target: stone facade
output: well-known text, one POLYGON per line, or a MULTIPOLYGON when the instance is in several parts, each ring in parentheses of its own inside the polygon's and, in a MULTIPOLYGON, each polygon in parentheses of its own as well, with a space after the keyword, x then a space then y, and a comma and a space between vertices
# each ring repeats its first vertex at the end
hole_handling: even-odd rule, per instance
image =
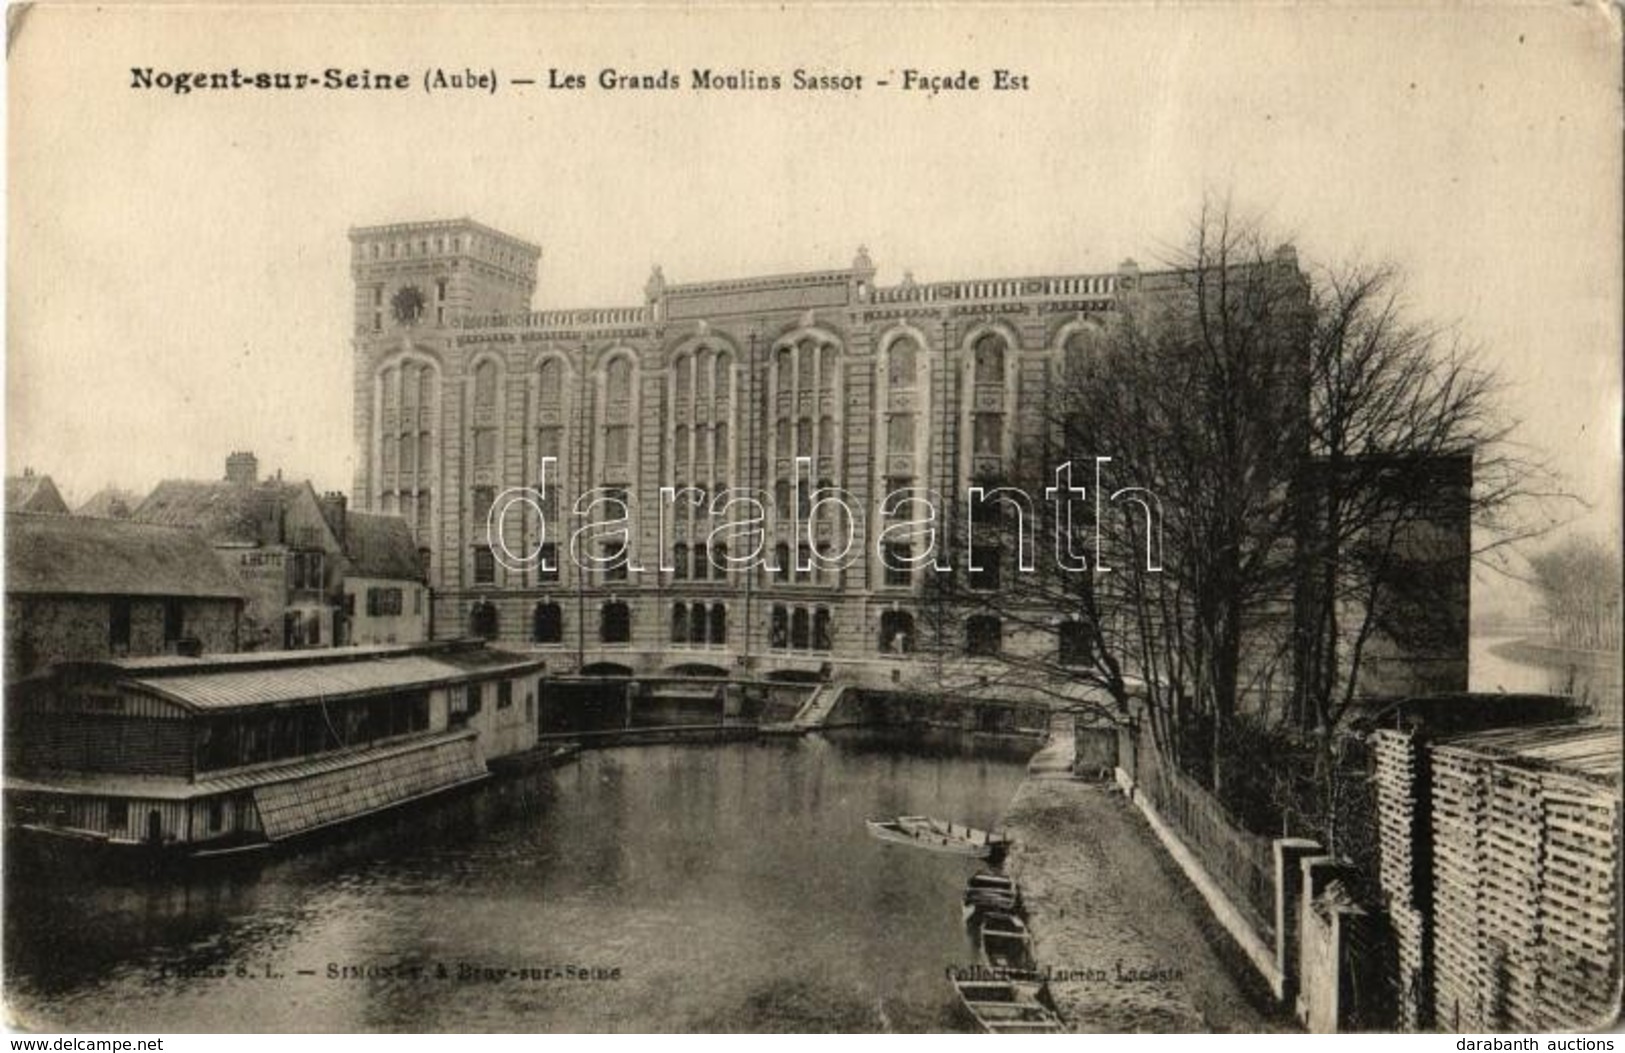
MULTIPOLYGON (((954 499, 977 481, 1018 474, 1049 417, 1047 403, 1070 359, 1084 356, 1134 302, 1189 295, 1188 282, 1174 272, 1144 272, 1129 260, 1114 272, 875 286, 875 265, 862 249, 845 269, 677 285, 655 268, 638 306, 532 311, 540 249, 466 219, 352 229, 355 507, 405 518, 428 556, 434 636, 476 635, 555 652, 554 672, 607 664, 642 676, 679 666, 731 673, 818 678, 836 670, 861 683, 940 677, 944 660, 978 674, 971 612, 926 611, 925 572, 890 573, 878 557, 884 495, 911 486, 954 499), (661 487, 748 488, 764 496, 764 553, 778 570, 717 569, 718 545, 744 548, 747 536, 684 520, 661 487), (628 539, 635 566, 624 574, 579 569, 568 553, 578 499, 595 486, 624 492, 635 507, 628 539), (856 555, 844 569, 802 572, 785 564, 845 536, 840 517, 800 515, 794 484, 799 472, 803 489, 838 487, 863 517, 856 555), (515 557, 539 552, 557 571, 493 555, 488 514, 497 497, 527 487, 548 502, 546 539, 527 505, 511 505, 502 519, 501 537, 515 557)), ((1432 653, 1382 654, 1386 691, 1413 672, 1418 685, 1452 684, 1459 649, 1441 664, 1432 653)), ((1054 631, 993 625, 990 647, 1017 655, 1057 647, 1054 631)), ((1308 290, 1294 253, 1287 247, 1270 263, 1284 280, 1308 290)), ((1452 508, 1440 536, 1465 536, 1452 508)), ((593 521, 611 518, 603 504, 586 510, 593 521)), ((586 547, 619 542, 598 532, 586 547)), ((1291 631, 1284 604, 1275 628, 1291 631)))
POLYGON ((242 602, 230 599, 90 596, 11 596, 7 598, 5 679, 7 683, 58 662, 99 660, 127 656, 160 655, 174 652, 177 639, 196 641, 203 654, 236 652, 242 602), (114 607, 121 605, 128 613, 128 643, 115 647, 113 640, 114 607), (166 606, 173 604, 179 612, 179 634, 166 633, 166 606))
MULTIPOLYGON (((1114 273, 876 287, 865 251, 844 269, 729 281, 669 285, 657 267, 639 307, 530 311, 540 249, 466 220, 355 229, 351 233, 354 286, 354 434, 359 454, 353 496, 357 507, 405 517, 429 552, 436 636, 474 634, 558 651, 557 670, 608 662, 641 673, 682 664, 761 673, 817 674, 832 664, 890 679, 903 658, 937 649, 921 612, 923 573, 889 575, 876 556, 881 496, 904 485, 960 494, 973 480, 1009 470, 1066 355, 1085 352, 1141 278, 1132 261, 1114 273), (804 484, 843 488, 867 519, 857 557, 843 570, 818 573, 717 571, 696 550, 719 540, 713 526, 661 523, 661 486, 750 487, 769 497, 765 551, 780 566, 804 544, 834 544, 838 524, 828 518, 796 531, 792 485, 800 456, 804 484), (576 569, 549 510, 557 574, 489 557, 487 511, 494 497, 513 487, 541 488, 542 458, 555 457, 557 504, 568 511, 591 486, 621 489, 642 508, 630 533, 637 569, 623 576, 576 569)), ((502 536, 516 554, 536 550, 535 516, 512 512, 502 536)), ((944 632, 941 650, 961 656, 965 640, 944 632)))

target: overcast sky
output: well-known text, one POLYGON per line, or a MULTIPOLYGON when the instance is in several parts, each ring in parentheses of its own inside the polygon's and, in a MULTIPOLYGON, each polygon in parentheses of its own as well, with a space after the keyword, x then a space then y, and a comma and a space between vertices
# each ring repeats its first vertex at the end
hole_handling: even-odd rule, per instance
POLYGON ((647 10, 578 14, 489 9, 32 11, 10 59, 7 471, 48 471, 73 501, 112 481, 143 492, 164 476, 217 477, 229 450, 254 449, 263 466, 347 491, 351 477, 348 227, 467 215, 544 246, 537 307, 637 304, 653 262, 674 282, 843 266, 866 244, 884 282, 1113 269, 1126 255, 1151 263, 1177 239, 1206 191, 1228 192, 1296 242, 1306 263, 1389 258, 1404 266, 1419 315, 1458 323, 1511 385, 1509 409, 1597 510, 1585 526, 1615 527, 1620 469, 1620 204, 1619 41, 1597 6, 1469 11, 1077 8, 717 13, 647 10), (586 73, 753 69, 786 77, 783 92, 548 92, 538 87, 427 96, 417 81, 429 65, 546 78, 549 67, 586 73), (408 93, 172 94, 130 88, 132 65, 168 69, 397 70, 414 76, 408 93), (787 84, 794 68, 895 80, 904 68, 981 74, 980 93, 796 93, 787 84), (1027 75, 1028 92, 985 91, 995 67, 1027 75))

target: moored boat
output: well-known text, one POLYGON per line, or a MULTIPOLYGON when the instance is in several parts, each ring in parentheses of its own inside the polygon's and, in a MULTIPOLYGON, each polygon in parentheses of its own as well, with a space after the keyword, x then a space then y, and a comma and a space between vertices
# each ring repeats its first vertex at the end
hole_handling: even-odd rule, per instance
POLYGON ((979 930, 979 942, 983 958, 988 967, 1015 978, 1035 971, 1030 935, 1024 922, 1012 913, 986 912, 982 915, 979 930))
POLYGON ((866 826, 871 835, 884 842, 907 845, 933 851, 979 858, 1002 853, 1006 842, 1000 835, 948 821, 921 816, 899 816, 893 819, 866 819, 866 826))
POLYGON ((450 642, 441 644, 189 657, 159 656, 75 664, 18 686, 7 700, 7 770, 3 779, 8 830, 49 856, 106 855, 128 859, 237 857, 478 783, 490 776, 489 760, 530 750, 536 739, 539 659, 450 642))
POLYGON ((988 911, 1019 912, 1022 908, 1019 885, 1009 876, 993 871, 981 871, 969 878, 963 900, 963 917, 968 923, 979 912, 988 911))
POLYGON ((1041 982, 1020 980, 968 980, 954 979, 953 983, 960 1000, 977 1024, 987 1033, 1061 1033, 1064 1029, 1062 1022, 1049 1003, 1048 991, 1041 982))

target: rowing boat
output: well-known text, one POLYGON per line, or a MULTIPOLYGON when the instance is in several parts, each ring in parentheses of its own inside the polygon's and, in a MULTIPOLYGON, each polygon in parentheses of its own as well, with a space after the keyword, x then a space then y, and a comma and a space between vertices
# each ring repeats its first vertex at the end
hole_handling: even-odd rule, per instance
POLYGON ((1061 1020, 1048 1003, 1048 991, 1042 983, 1022 980, 964 980, 954 979, 953 983, 960 1000, 979 1026, 988 1033, 1058 1033, 1064 1030, 1061 1020))
POLYGON ((984 961, 990 969, 999 970, 1015 979, 1020 974, 1031 974, 1035 969, 1030 935, 1024 922, 1012 913, 986 912, 982 915, 979 931, 979 941, 984 961))
POLYGON ((969 878, 963 898, 963 917, 969 923, 977 913, 985 911, 1018 912, 1023 908, 1019 887, 1014 880, 1006 875, 991 871, 981 871, 969 878))
POLYGON ((994 851, 1002 852, 1006 842, 1003 836, 963 825, 922 816, 899 816, 893 819, 866 819, 866 825, 871 835, 884 842, 907 845, 933 851, 985 859, 994 851))

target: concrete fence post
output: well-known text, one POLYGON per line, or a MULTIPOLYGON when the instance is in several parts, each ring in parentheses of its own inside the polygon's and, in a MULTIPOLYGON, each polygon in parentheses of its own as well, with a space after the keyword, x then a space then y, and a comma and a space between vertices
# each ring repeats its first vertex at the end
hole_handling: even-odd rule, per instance
POLYGON ((1310 855, 1300 859, 1299 919, 1298 936, 1300 989, 1296 1001, 1296 1016, 1312 1033, 1336 1032, 1346 1009, 1341 1003, 1344 974, 1348 965, 1346 947, 1348 932, 1342 916, 1350 908, 1341 904, 1328 904, 1326 919, 1316 917, 1315 902, 1333 881, 1347 875, 1348 865, 1329 855, 1310 855))
POLYGON ((1297 997, 1300 977, 1301 903, 1303 882, 1301 861, 1307 857, 1324 856, 1324 850, 1318 842, 1304 838, 1280 838, 1273 841, 1275 905, 1274 914, 1276 964, 1281 979, 1278 990, 1273 993, 1279 1001, 1290 1006, 1297 997))

